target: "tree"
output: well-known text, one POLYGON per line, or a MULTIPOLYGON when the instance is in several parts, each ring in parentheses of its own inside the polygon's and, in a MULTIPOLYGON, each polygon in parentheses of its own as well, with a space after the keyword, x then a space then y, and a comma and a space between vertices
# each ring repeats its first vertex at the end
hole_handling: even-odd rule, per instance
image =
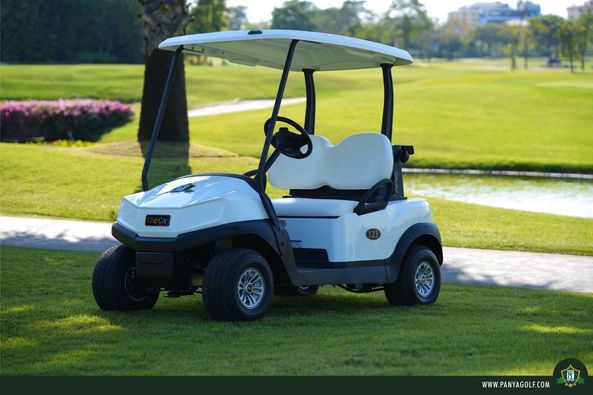
POLYGON ((448 60, 452 60, 457 52, 462 49, 463 43, 461 39, 461 35, 450 25, 445 25, 441 30, 439 40, 439 52, 440 56, 445 56, 448 60))
POLYGON ((545 15, 537 17, 531 18, 529 22, 531 31, 536 42, 545 47, 547 56, 551 60, 558 57, 559 45, 559 32, 564 20, 562 17, 554 15, 545 15))
POLYGON ((528 69, 529 47, 529 43, 531 36, 531 30, 525 25, 521 25, 520 29, 521 31, 521 37, 523 46, 524 68, 528 69))
POLYGON ((580 55, 581 65, 581 70, 584 70, 585 66, 585 61, 586 53, 588 46, 589 42, 593 40, 593 9, 589 8, 587 12, 581 14, 577 22, 581 29, 583 33, 579 38, 578 46, 580 55))
POLYGON ((311 24, 316 31, 353 36, 355 35, 361 26, 361 20, 360 16, 364 11, 363 1, 345 1, 339 9, 335 7, 324 9, 317 9, 310 12, 310 20, 311 24))
POLYGON ((226 0, 199 0, 196 6, 191 9, 190 14, 193 20, 188 25, 187 29, 189 34, 212 32, 217 32, 222 30, 227 27, 228 21, 228 10, 226 6, 226 0))
POLYGON ((561 26, 558 35, 560 42, 560 48, 562 55, 568 57, 571 72, 574 72, 574 60, 579 57, 579 38, 584 36, 583 28, 573 21, 565 21, 561 26))
POLYGON ((247 7, 243 6, 232 7, 228 8, 228 26, 229 30, 237 30, 244 29, 248 25, 247 12, 246 14, 247 7))
POLYGON ((511 62, 511 70, 515 70, 517 68, 516 59, 516 55, 517 49, 520 33, 519 27, 512 25, 504 25, 500 31, 501 38, 503 42, 507 44, 509 49, 509 55, 511 62))
POLYGON ((529 29, 524 24, 524 20, 527 12, 527 8, 528 4, 527 1, 519 0, 517 3, 517 9, 520 14, 520 18, 519 25, 521 28, 521 38, 523 45, 524 67, 526 70, 528 67, 528 58, 529 36, 529 29))
MULTIPOLYGON (((184 34, 186 26, 190 20, 186 0, 138 0, 141 7, 140 17, 143 24, 145 65, 143 92, 138 140, 143 141, 150 140, 168 69, 173 56, 173 52, 159 50, 157 45, 165 39, 170 37, 184 34)), ((174 72, 173 81, 167 107, 163 118, 162 129, 159 135, 159 140, 189 142, 189 137, 184 68, 183 61, 179 61, 174 72)))
POLYGON ((50 1, 30 0, 2 0, 0 10, 0 34, 2 41, 0 48, 0 58, 5 62, 40 63, 44 62, 61 63, 83 62, 88 63, 114 63, 118 62, 133 63, 142 63, 142 37, 140 21, 138 19, 138 4, 133 0, 105 0, 97 1, 75 0, 54 0, 50 1))
POLYGON ((476 27, 472 34, 472 40, 476 42, 478 46, 481 50, 484 50, 484 46, 488 56, 492 57, 496 55, 497 51, 497 47, 501 41, 501 33, 502 25, 496 24, 487 24, 476 27))
POLYGON ((283 29, 306 30, 314 30, 311 21, 312 12, 318 8, 313 3, 306 1, 291 0, 284 3, 282 7, 274 8, 272 15, 272 23, 271 27, 274 29, 283 29))
POLYGON ((409 49, 412 40, 417 38, 422 32, 431 28, 432 23, 426 12, 424 5, 417 0, 394 0, 391 4, 387 11, 386 18, 390 23, 394 38, 399 35, 402 40, 402 45, 404 49, 409 49))

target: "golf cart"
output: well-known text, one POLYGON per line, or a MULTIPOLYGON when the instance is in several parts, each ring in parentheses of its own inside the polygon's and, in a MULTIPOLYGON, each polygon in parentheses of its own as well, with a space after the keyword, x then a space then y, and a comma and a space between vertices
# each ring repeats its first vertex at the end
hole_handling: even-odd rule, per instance
POLYGON ((142 172, 143 192, 123 197, 112 233, 122 244, 106 250, 97 261, 92 282, 95 300, 102 310, 152 309, 161 291, 167 291, 170 297, 202 293, 205 308, 212 318, 220 320, 254 320, 264 315, 274 293, 301 295, 314 294, 320 285, 335 285, 356 293, 384 291, 389 304, 430 304, 436 300, 440 289, 440 265, 443 259, 440 235, 428 204, 422 199, 404 197, 402 166, 414 152, 412 146, 392 145, 393 91, 391 67, 413 63, 406 51, 378 43, 330 34, 285 30, 253 30, 210 33, 175 37, 161 43, 159 49, 175 52, 169 71, 142 172), (149 189, 147 176, 166 104, 174 69, 183 52, 222 58, 234 63, 282 69, 278 91, 270 118, 264 122, 264 143, 257 169, 242 174, 191 174, 149 189), (314 72, 371 68, 382 69, 384 96, 381 132, 352 134, 336 144, 316 133, 314 72), (306 105, 303 125, 279 113, 289 71, 303 72, 306 89, 306 105), (290 191, 283 198, 270 199, 266 193, 267 181, 274 186, 290 191), (275 128, 280 122, 292 128, 285 127, 275 128))

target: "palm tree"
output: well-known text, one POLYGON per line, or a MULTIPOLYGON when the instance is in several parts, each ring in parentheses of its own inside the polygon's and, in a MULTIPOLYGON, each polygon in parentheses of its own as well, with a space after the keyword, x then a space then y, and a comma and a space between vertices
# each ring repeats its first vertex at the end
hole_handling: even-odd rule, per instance
MULTIPOLYGON (((140 123, 138 133, 138 142, 146 141, 150 139, 169 65, 173 56, 173 52, 158 50, 158 44, 167 38, 185 34, 185 28, 191 20, 185 0, 138 0, 141 11, 140 16, 143 26, 145 65, 143 92, 141 107, 140 123)), ((182 142, 188 142, 189 138, 184 66, 183 61, 178 61, 175 70, 168 103, 163 119, 159 140, 182 142)))

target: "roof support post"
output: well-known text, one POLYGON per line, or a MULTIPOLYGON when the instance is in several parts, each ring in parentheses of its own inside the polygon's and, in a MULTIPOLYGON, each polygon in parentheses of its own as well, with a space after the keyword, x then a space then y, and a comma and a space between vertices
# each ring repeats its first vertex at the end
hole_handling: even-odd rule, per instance
POLYGON ((271 202, 265 193, 265 186, 266 182, 265 171, 266 173, 265 164, 267 159, 276 122, 278 117, 282 99, 288 78, 294 54, 298 40, 292 40, 290 44, 284 65, 274 105, 266 133, 266 137, 255 178, 257 189, 267 214, 274 226, 278 229, 280 228, 279 222, 273 206, 271 202))
POLYGON ((383 109, 381 133, 385 135, 391 142, 392 139, 393 115, 394 106, 394 102, 393 81, 391 72, 392 64, 381 64, 383 78, 384 94, 384 102, 383 109))
POLYGON ((176 50, 170 64, 167 77, 165 82, 161 99, 153 128, 150 142, 145 156, 145 160, 141 176, 143 191, 147 191, 149 188, 147 177, 151 162, 155 145, 161 128, 162 121, 168 100, 169 95, 171 88, 171 82, 174 75, 174 71, 178 61, 181 57, 183 49, 183 46, 179 46, 176 50))
POLYGON ((313 135, 314 133, 316 116, 315 112, 316 108, 316 99, 314 79, 313 74, 315 70, 313 69, 303 69, 304 76, 305 80, 306 94, 306 108, 305 117, 304 128, 309 134, 313 135))

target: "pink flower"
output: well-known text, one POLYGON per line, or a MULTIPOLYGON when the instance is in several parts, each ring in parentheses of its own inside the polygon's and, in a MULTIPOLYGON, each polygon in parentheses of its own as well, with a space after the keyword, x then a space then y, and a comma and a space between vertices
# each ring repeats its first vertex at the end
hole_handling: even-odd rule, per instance
POLYGON ((54 100, 8 101, 0 104, 0 133, 3 140, 25 140, 36 137, 44 137, 47 141, 72 137, 83 140, 94 134, 102 132, 131 120, 133 113, 130 107, 117 101, 84 99, 60 99, 54 100))

